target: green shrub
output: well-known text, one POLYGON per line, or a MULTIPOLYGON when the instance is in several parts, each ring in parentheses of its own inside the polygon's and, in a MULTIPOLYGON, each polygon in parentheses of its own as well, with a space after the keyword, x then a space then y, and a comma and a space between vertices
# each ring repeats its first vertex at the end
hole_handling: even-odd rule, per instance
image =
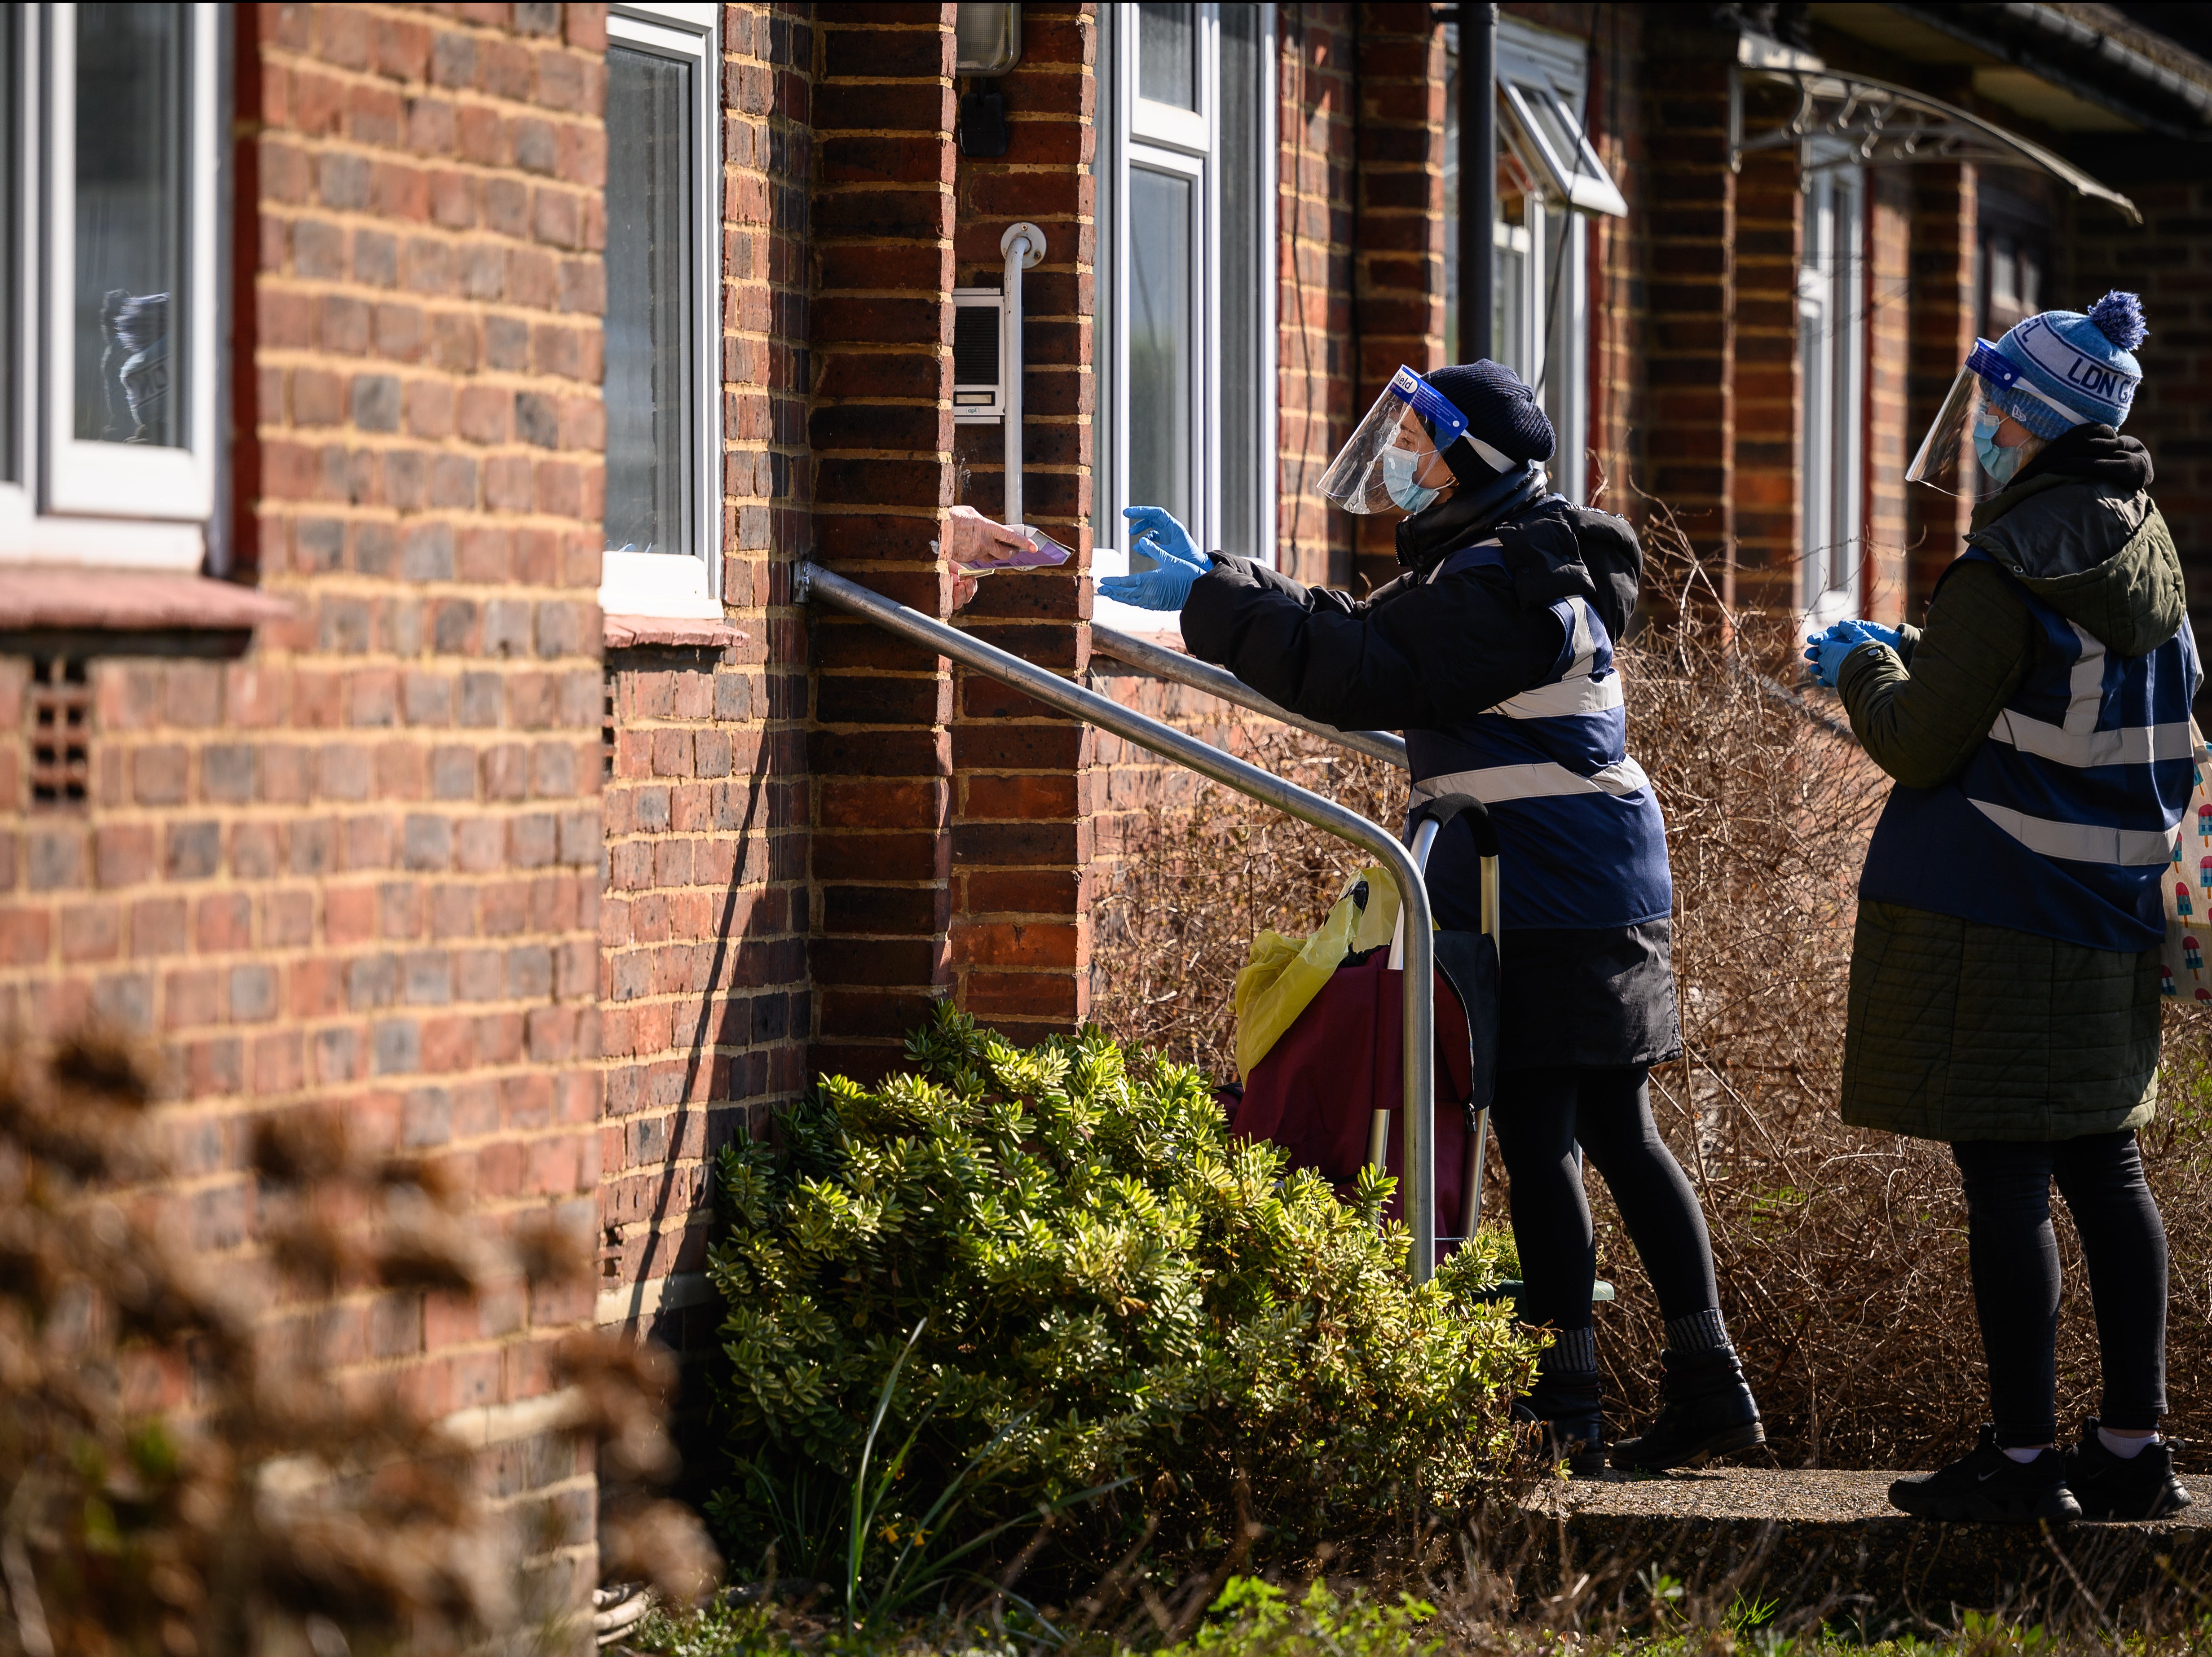
POLYGON ((1013 1049, 945 1004, 907 1047, 912 1070, 872 1089, 830 1077, 781 1121, 776 1141, 730 1146, 719 1165, 723 1227, 710 1267, 726 1305, 715 1406, 732 1474, 709 1508, 740 1569, 775 1552, 781 1573, 842 1581, 852 1496, 872 1419, 884 1411, 870 1461, 863 1578, 914 1581, 1009 1520, 1016 1527, 961 1562, 969 1570, 1031 1539, 1040 1507, 1054 1512, 1054 1544, 1070 1562, 1104 1559, 1157 1526, 1156 1549, 1214 1557, 1237 1542, 1242 1507, 1267 1531, 1263 1550, 1355 1536, 1469 1498, 1510 1454, 1509 1399, 1532 1370, 1534 1345, 1471 1291, 1497 1276, 1498 1248, 1466 1252, 1419 1290, 1407 1280, 1403 1230, 1374 1225, 1389 1182, 1371 1175, 1349 1205, 1313 1174, 1285 1174, 1278 1150, 1231 1140, 1200 1072, 1148 1058, 1133 1064, 1101 1033, 1013 1049))

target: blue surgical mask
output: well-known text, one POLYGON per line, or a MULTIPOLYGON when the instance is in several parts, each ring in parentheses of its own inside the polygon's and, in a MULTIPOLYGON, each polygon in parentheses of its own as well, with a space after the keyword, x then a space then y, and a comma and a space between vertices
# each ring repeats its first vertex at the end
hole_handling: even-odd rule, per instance
POLYGON ((1974 421, 1972 434, 1977 457, 1983 468, 2001 488, 2011 482, 2021 462, 2021 448, 1999 446, 1996 441, 2001 417, 1994 412, 1984 410, 1974 421))
POLYGON ((1418 513, 1435 500, 1441 490, 1420 484, 1415 478, 1420 458, 1413 451, 1394 446, 1382 451, 1382 460, 1384 486, 1393 503, 1409 514, 1418 513))

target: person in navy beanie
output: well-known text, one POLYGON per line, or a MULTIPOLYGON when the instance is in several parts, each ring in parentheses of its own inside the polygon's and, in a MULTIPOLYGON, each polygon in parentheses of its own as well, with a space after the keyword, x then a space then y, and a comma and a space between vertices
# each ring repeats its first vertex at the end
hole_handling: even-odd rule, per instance
POLYGON ((1930 1473, 1895 1481, 1890 1500, 1905 1512, 1935 1520, 2024 1522, 2162 1518, 2191 1503, 2157 1424, 2164 1410, 2168 1249, 2137 1136, 2156 1112, 2165 885, 2196 771, 2190 709, 2201 678, 2175 543, 2150 494, 2154 467, 2142 444, 2120 434, 2144 373, 2135 354, 2148 334, 2136 295, 2114 291, 2089 308, 2030 316, 1994 343, 1978 340, 1907 474, 1915 482, 1978 499, 1964 549, 1939 579, 1920 628, 1844 622, 1808 642, 1815 679, 1838 688, 1866 752, 1895 780, 1863 871, 1853 949, 1841 1102, 1845 1123, 1948 1143, 1962 1179, 1972 1283, 1993 1416, 1973 1451, 1930 1473), (2099 1339, 2104 1399, 2070 1449, 2058 1448, 2055 1353, 2062 1281, 2050 1201, 2054 1181, 2071 1214, 2085 1258, 2099 1339))
MULTIPOLYGON (((1503 849, 1500 1039, 1492 1120, 1510 1176, 1512 1223, 1524 1282, 1519 1315, 1553 1334, 1522 1412, 1542 1452, 1587 1473, 1607 1460, 1592 1316, 1595 1246, 1577 1144, 1607 1182, 1660 1302, 1668 1332, 1662 1406, 1649 1431, 1610 1448, 1615 1464, 1656 1471, 1759 1446, 1764 1430, 1721 1313, 1709 1235, 1692 1187, 1655 1129, 1646 1072, 1681 1051, 1671 956, 1672 890, 1661 808, 1626 745, 1623 683, 1612 657, 1638 601, 1642 549, 1628 524, 1552 494, 1547 473, 1555 434, 1534 392, 1507 367, 1485 361, 1420 373, 1402 367, 1319 480, 1320 492, 1347 512, 1394 515, 1401 575, 1365 598, 1306 586, 1234 552, 1202 557, 1170 513, 1147 506, 1126 512, 1158 568, 1100 583, 1103 596, 1180 614, 1185 644, 1290 710, 1340 727, 1404 730, 1415 803, 1468 794, 1486 804, 1503 849)), ((1440 928, 1480 931, 1480 857, 1465 816, 1438 835, 1426 883, 1440 928)))

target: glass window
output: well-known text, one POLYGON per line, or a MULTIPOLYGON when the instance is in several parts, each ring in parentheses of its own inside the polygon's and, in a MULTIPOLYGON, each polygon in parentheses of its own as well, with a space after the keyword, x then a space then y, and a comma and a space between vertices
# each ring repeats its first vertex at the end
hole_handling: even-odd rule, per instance
POLYGON ((184 398, 171 396, 173 377, 172 319, 186 303, 182 271, 185 212, 184 148, 173 141, 185 106, 184 19, 180 7, 161 4, 88 4, 79 6, 76 81, 74 329, 75 435, 81 440, 182 447, 184 398))
POLYGON ((1800 385, 1800 535, 1802 601, 1810 621, 1820 626, 1861 613, 1862 418, 1864 367, 1862 244, 1863 172, 1837 161, 1843 146, 1808 148, 1803 242, 1797 292, 1800 385))
POLYGON ((599 602, 608 613, 720 620, 721 264, 717 5, 626 4, 608 18, 606 300, 603 385, 606 424, 605 548, 599 602))
POLYGON ((15 95, 21 58, 19 7, 0 11, 0 483, 20 481, 18 418, 23 394, 21 375, 22 355, 19 344, 20 270, 24 251, 21 230, 21 140, 18 131, 23 100, 15 95))
POLYGON ((607 296, 605 383, 607 428, 605 534, 609 549, 689 553, 696 544, 690 514, 691 416, 696 404, 694 197, 695 66, 690 63, 611 44, 607 56, 607 296))
MULTIPOLYGON (((1155 503, 1176 514, 1200 544, 1273 561, 1277 481, 1273 120, 1274 8, 1267 5, 1194 4, 1102 8, 1099 29, 1100 143, 1096 167, 1100 232, 1094 572, 1111 575, 1126 567, 1124 506, 1155 503)), ((1164 621, 1102 603, 1097 617, 1108 624, 1157 632, 1164 621)))
POLYGON ((1133 168, 1130 174, 1131 221, 1128 379, 1131 416, 1128 475, 1131 501, 1163 506, 1186 525, 1191 524, 1191 394, 1197 335, 1193 314, 1192 221, 1194 181, 1144 168, 1133 168))
POLYGON ((1197 90, 1199 62, 1197 6, 1188 3, 1154 3, 1146 0, 1138 6, 1138 95, 1145 100, 1194 112, 1200 108, 1197 90))

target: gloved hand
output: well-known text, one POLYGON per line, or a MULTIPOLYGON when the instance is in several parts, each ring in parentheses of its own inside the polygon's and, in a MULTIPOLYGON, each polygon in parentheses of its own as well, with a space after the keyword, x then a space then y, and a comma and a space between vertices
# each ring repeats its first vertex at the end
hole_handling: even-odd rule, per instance
POLYGON ((1833 625, 1826 634, 1808 635, 1806 656, 1814 683, 1827 688, 1835 688, 1844 661, 1858 648, 1889 641, 1880 639, 1863 623, 1847 620, 1833 625))
POLYGON ((1863 629, 1876 641, 1902 654, 1904 640, 1901 631, 1896 628, 1866 621, 1859 621, 1850 623, 1863 629))
POLYGON ((1125 507, 1123 514, 1135 530, 1131 550, 1145 552, 1155 560, 1158 568, 1147 572, 1106 578, 1098 583, 1098 592, 1103 597, 1149 610, 1180 611, 1196 580, 1211 571, 1212 564, 1197 549, 1185 529, 1170 513, 1157 507, 1125 507))

